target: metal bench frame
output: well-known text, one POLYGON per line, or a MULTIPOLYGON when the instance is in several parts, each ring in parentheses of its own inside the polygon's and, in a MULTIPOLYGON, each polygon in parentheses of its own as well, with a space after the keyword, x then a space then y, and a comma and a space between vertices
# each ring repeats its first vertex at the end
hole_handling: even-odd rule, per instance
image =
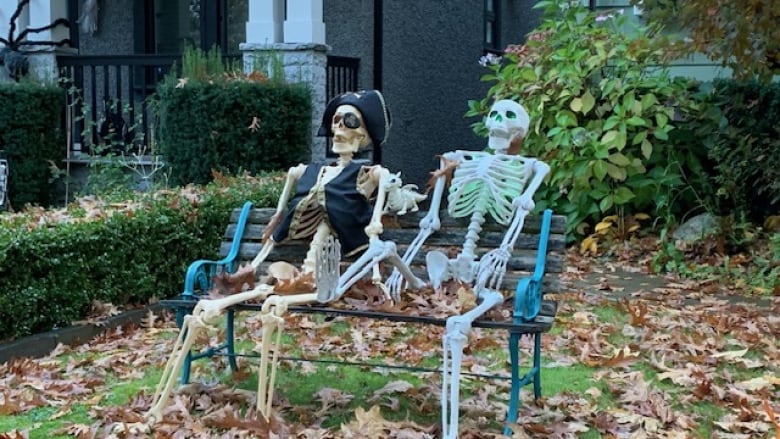
MULTIPOLYGON (((532 383, 535 399, 541 398, 541 336, 552 328, 557 309, 557 302, 543 299, 543 289, 557 289, 557 279, 549 280, 549 273, 560 274, 565 269, 562 251, 565 246, 565 218, 546 209, 537 223, 530 215, 525 227, 537 228, 538 232, 524 233, 516 244, 503 286, 516 285, 512 321, 476 320, 472 326, 509 331, 509 341, 511 392, 506 423, 505 434, 511 434, 509 424, 516 422, 521 388, 532 383), (532 366, 525 374, 520 374, 519 342, 522 335, 533 336, 532 366), (527 318, 529 307, 540 311, 532 320, 527 318), (515 269, 523 265, 525 275, 515 269), (529 251, 535 252, 535 256, 529 258, 529 251)), ((185 278, 184 290, 177 299, 161 301, 164 305, 175 309, 177 323, 180 327, 186 314, 190 313, 202 294, 212 288, 212 280, 218 273, 234 273, 242 262, 252 260, 261 246, 259 238, 274 210, 254 208, 251 202, 247 202, 233 212, 220 249, 221 260, 198 260, 189 265, 185 278)), ((184 362, 180 378, 181 385, 189 382, 192 361, 217 355, 226 355, 232 372, 238 370, 234 338, 235 313, 243 311, 260 311, 262 304, 249 304, 245 303, 229 308, 226 313, 225 342, 196 353, 190 352, 184 362)), ((322 303, 305 306, 290 306, 290 312, 389 320, 426 325, 445 326, 446 319, 395 313, 335 308, 322 303)), ((417 212, 406 217, 399 217, 398 227, 385 226, 385 235, 398 244, 400 251, 414 237, 417 222, 426 212, 417 212)), ((426 247, 459 246, 464 235, 457 233, 458 225, 448 224, 450 220, 442 218, 442 230, 433 234, 426 247)), ((306 243, 279 244, 268 260, 285 260, 298 264, 305 255, 306 243)), ((478 242, 481 248, 490 249, 491 243, 499 243, 501 238, 490 238, 489 233, 478 242)), ((382 365, 359 363, 377 368, 382 365)))

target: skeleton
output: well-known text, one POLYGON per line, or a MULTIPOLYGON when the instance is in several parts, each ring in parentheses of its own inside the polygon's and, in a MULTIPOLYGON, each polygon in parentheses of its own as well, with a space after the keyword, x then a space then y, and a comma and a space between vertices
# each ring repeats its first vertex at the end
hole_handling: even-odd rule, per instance
POLYGON ((409 211, 415 212, 419 210, 417 203, 427 198, 427 196, 416 192, 417 186, 413 184, 403 185, 399 172, 397 173, 388 174, 385 186, 387 189, 387 200, 383 213, 396 212, 400 215, 404 215, 409 211))
MULTIPOLYGON (((425 283, 414 276, 408 267, 403 265, 393 243, 380 240, 379 236, 382 232, 381 216, 386 197, 385 182, 390 171, 380 166, 361 166, 352 161, 353 155, 361 148, 372 142, 377 145, 382 141, 389 126, 389 113, 385 113, 384 104, 380 93, 372 91, 345 97, 346 101, 372 94, 381 104, 385 126, 378 137, 370 135, 360 110, 352 105, 339 105, 331 115, 327 109, 320 132, 333 137, 333 150, 339 157, 335 166, 301 165, 290 168, 276 211, 263 235, 264 245, 251 263, 252 269, 257 270, 280 239, 313 238, 303 264, 302 274, 314 274, 317 292, 282 296, 274 294, 273 286, 262 284, 249 291, 214 300, 199 300, 191 315, 185 317, 179 336, 156 390, 154 402, 146 417, 152 422, 160 421, 173 388, 174 373, 180 369, 198 334, 215 325, 218 318, 226 308, 250 300, 263 300, 261 319, 263 326, 261 356, 258 380, 257 410, 268 420, 271 410, 281 334, 284 323, 283 317, 289 306, 315 302, 327 302, 338 299, 354 284, 373 270, 372 280, 383 289, 377 264, 385 259, 400 272, 408 283, 420 289, 425 283), (343 183, 342 178, 356 175, 352 191, 362 194, 370 215, 366 220, 358 219, 363 225, 368 249, 339 277, 339 266, 342 244, 334 238, 336 218, 329 217, 330 211, 325 208, 325 199, 329 210, 337 201, 328 194, 328 184, 343 183), (377 189, 377 194, 373 209, 368 203, 368 198, 377 189), (285 216, 289 201, 292 205, 297 202, 285 216), (310 183, 310 188, 303 187, 310 183)), ((359 235, 359 229, 353 229, 350 235, 359 235)), ((364 247, 358 246, 352 253, 360 251, 364 247)))
MULTIPOLYGON (((430 283, 438 290, 444 281, 454 278, 473 286, 478 305, 466 313, 448 318, 443 343, 442 420, 444 438, 457 438, 458 428, 459 386, 462 355, 473 321, 504 300, 499 291, 513 246, 520 234, 526 216, 534 208, 533 195, 549 172, 549 167, 541 161, 512 154, 510 150, 526 136, 530 119, 522 105, 510 100, 498 100, 491 108, 485 122, 489 132, 488 146, 494 152, 458 150, 442 154, 440 170, 433 173, 435 183, 429 213, 420 221, 420 231, 401 259, 406 265, 413 259, 427 238, 440 227, 439 210, 447 176, 452 171, 452 176, 448 199, 448 214, 454 218, 471 217, 461 252, 451 260, 443 252, 431 251, 425 256, 430 283), (487 214, 498 223, 507 227, 502 243, 498 248, 485 254, 478 262, 474 252, 487 214)), ((404 281, 398 272, 393 272, 387 283, 393 297, 397 297, 404 281)))

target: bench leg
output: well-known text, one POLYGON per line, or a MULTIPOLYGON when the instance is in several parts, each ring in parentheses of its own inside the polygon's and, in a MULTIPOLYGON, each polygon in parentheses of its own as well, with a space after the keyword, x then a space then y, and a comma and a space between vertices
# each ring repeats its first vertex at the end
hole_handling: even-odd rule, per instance
POLYGON ((537 401, 541 396, 541 340, 542 334, 537 332, 534 336, 533 370, 534 370, 534 397, 537 401))
POLYGON ((519 350, 519 342, 522 334, 516 333, 510 333, 509 349, 511 366, 511 375, 512 379, 509 405, 504 433, 506 435, 511 436, 512 434, 509 424, 516 422, 519 410, 520 392, 523 386, 529 383, 533 379, 534 394, 534 398, 538 400, 541 396, 541 333, 533 334, 534 341, 533 356, 533 365, 531 370, 521 377, 520 373, 519 350))
POLYGON ((520 382, 521 380, 519 366, 519 346, 520 334, 516 333, 510 333, 509 347, 511 370, 511 385, 509 406, 506 421, 506 426, 504 431, 504 435, 511 436, 512 434, 509 424, 516 422, 519 409, 520 390, 521 388, 520 382))
POLYGON ((228 357, 229 365, 232 373, 234 373, 238 371, 237 361, 235 356, 234 333, 234 324, 235 312, 233 309, 229 309, 226 314, 226 334, 225 347, 228 357))

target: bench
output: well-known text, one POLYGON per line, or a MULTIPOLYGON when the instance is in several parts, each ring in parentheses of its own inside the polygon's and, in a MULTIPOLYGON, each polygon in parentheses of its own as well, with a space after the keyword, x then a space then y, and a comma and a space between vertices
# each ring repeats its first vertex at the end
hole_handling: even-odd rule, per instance
MULTIPOLYGON (((510 311, 502 313, 490 313, 473 323, 473 327, 490 328, 508 331, 510 340, 511 388, 507 425, 516 421, 518 411, 520 388, 532 383, 535 398, 541 397, 541 336, 552 328, 557 309, 557 302, 543 299, 540 292, 560 291, 558 275, 564 271, 565 217, 546 211, 542 215, 532 214, 527 217, 523 230, 514 247, 502 288, 506 298, 503 306, 510 311), (533 336, 533 351, 529 370, 520 376, 519 341, 522 335, 533 336), (514 303, 511 293, 518 287, 536 291, 538 303, 514 303), (539 309, 538 315, 526 322, 523 311, 530 306, 539 309)), ((274 212, 272 208, 255 208, 247 201, 242 208, 233 210, 219 250, 222 259, 215 261, 200 260, 190 264, 186 274, 184 291, 178 299, 162 301, 164 305, 175 308, 179 327, 186 314, 191 312, 200 296, 212 287, 212 279, 218 274, 224 272, 232 273, 243 263, 251 261, 262 247, 261 238, 264 229, 274 212)), ((425 325, 445 326, 446 318, 427 315, 350 308, 340 301, 331 303, 289 307, 290 312, 389 320, 425 325)), ((180 384, 189 383, 191 362, 216 355, 226 355, 232 371, 237 370, 233 327, 236 312, 260 311, 262 304, 244 303, 226 310, 225 342, 196 353, 191 352, 185 360, 180 377, 180 384)), ((441 215, 442 228, 430 236, 412 264, 412 270, 421 278, 426 279, 423 263, 426 251, 435 248, 443 249, 461 246, 466 232, 467 221, 453 220, 443 211, 441 215)), ((396 242, 400 255, 417 234, 419 221, 426 213, 418 210, 399 217, 389 217, 382 238, 396 242)), ((299 265, 305 256, 308 246, 308 241, 277 244, 265 262, 286 261, 299 265)), ((504 228, 488 221, 483 226, 476 253, 478 257, 500 244, 504 234, 504 228)))

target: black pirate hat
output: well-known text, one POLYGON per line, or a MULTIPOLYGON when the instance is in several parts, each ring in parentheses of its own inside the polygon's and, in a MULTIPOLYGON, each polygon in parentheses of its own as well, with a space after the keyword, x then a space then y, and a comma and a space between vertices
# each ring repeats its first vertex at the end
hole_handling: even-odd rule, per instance
POLYGON ((329 101, 324 112, 321 125, 318 131, 318 136, 332 137, 333 133, 331 127, 332 120, 337 108, 342 105, 351 105, 357 108, 361 113, 368 133, 375 147, 381 146, 385 141, 389 133, 391 122, 391 118, 382 95, 378 90, 363 90, 356 92, 348 92, 337 96, 329 101))

